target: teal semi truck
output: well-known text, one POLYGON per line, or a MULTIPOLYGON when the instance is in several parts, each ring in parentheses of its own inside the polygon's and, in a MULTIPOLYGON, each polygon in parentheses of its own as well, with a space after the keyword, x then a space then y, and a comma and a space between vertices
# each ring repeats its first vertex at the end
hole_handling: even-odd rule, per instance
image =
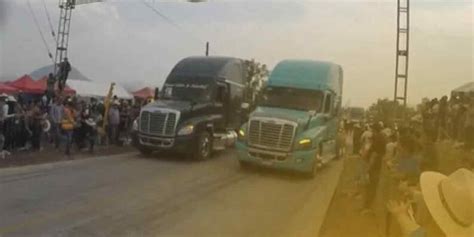
POLYGON ((338 129, 342 97, 343 73, 342 67, 334 63, 308 60, 284 60, 276 65, 270 76, 266 87, 255 109, 249 116, 248 121, 241 126, 236 144, 240 165, 245 168, 251 165, 258 165, 301 172, 311 177, 315 174, 317 169, 334 158, 336 154, 336 138, 338 129))

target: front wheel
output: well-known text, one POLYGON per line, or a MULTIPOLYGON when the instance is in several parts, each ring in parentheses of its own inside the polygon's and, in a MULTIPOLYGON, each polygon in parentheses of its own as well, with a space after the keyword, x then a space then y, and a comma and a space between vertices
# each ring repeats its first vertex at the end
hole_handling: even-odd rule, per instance
POLYGON ((313 179, 316 175, 318 168, 317 161, 314 161, 311 170, 304 173, 303 174, 305 178, 309 179, 313 179))
POLYGON ((143 147, 140 147, 139 150, 142 155, 146 157, 150 156, 153 152, 153 150, 143 147))
POLYGON ((245 170, 248 169, 252 168, 251 167, 251 164, 249 162, 240 160, 239 163, 240 167, 245 170))
POLYGON ((210 158, 212 151, 212 139, 210 134, 206 131, 200 133, 197 139, 197 142, 195 150, 193 153, 193 157, 197 160, 206 160, 210 158))

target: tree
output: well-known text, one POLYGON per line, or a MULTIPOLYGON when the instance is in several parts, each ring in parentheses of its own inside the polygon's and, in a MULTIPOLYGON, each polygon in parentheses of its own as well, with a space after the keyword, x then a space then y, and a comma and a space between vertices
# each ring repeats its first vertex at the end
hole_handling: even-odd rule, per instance
POLYGON ((383 99, 378 99, 378 101, 370 106, 367 111, 367 116, 371 122, 376 122, 381 121, 388 126, 392 126, 395 122, 402 123, 406 122, 406 118, 410 118, 415 114, 415 110, 412 108, 404 106, 395 101, 385 98, 383 99))
POLYGON ((255 61, 254 58, 250 60, 245 60, 245 65, 247 74, 246 79, 245 85, 246 97, 246 101, 250 103, 253 106, 255 103, 267 79, 269 74, 269 70, 268 70, 266 65, 255 61))

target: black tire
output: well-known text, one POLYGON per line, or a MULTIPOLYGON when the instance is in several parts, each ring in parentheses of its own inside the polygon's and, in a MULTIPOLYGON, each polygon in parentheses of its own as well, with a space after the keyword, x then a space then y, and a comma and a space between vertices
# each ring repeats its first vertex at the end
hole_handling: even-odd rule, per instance
POLYGON ((199 134, 193 154, 193 158, 196 160, 206 160, 210 158, 212 153, 212 138, 209 132, 205 131, 204 131, 199 134))
POLYGON ((148 148, 142 147, 140 147, 139 150, 142 155, 146 157, 150 156, 153 152, 154 151, 148 148))
POLYGON ((251 164, 249 162, 245 161, 239 160, 239 164, 241 168, 242 169, 247 170, 251 168, 251 164))
POLYGON ((308 179, 313 179, 316 175, 318 168, 316 162, 314 162, 312 166, 312 167, 311 171, 310 171, 303 173, 303 176, 308 179))

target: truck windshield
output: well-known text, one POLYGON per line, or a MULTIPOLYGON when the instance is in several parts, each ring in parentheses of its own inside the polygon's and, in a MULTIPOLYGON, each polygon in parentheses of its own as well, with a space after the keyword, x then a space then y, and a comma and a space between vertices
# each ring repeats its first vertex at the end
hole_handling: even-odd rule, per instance
POLYGON ((166 82, 163 87, 162 94, 162 99, 182 100, 186 101, 199 102, 206 102, 211 100, 212 96, 212 91, 211 86, 212 78, 202 77, 184 77, 180 78, 174 78, 166 82))
POLYGON ((300 110, 320 112, 322 108, 323 94, 321 91, 305 90, 303 89, 285 88, 270 87, 265 90, 260 103, 258 103, 262 106, 273 107, 277 107, 300 110))

